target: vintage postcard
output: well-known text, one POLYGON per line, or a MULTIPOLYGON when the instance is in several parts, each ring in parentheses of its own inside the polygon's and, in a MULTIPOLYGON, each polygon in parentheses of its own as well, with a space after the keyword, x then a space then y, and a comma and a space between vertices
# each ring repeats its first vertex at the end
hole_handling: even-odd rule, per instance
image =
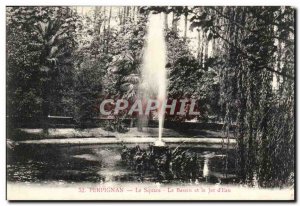
POLYGON ((173 201, 182 200, 191 201, 280 200, 295 201, 295 9, 289 6, 98 6, 6 6, 6 55, 7 135, 6 139, 7 161, 7 200, 112 200, 173 201))

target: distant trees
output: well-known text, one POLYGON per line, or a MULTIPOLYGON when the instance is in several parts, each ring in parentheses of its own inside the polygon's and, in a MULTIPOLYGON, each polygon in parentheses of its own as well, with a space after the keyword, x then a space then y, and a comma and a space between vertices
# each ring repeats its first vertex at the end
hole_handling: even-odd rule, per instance
POLYGON ((80 44, 77 54, 77 59, 76 63, 77 67, 75 86, 76 97, 75 114, 76 120, 79 122, 99 116, 99 108, 100 103, 103 99, 108 97, 113 98, 118 98, 133 99, 137 93, 139 78, 139 71, 142 58, 142 50, 144 42, 143 37, 145 35, 146 23, 146 17, 138 15, 138 7, 95 7, 90 14, 86 14, 83 19, 83 27, 79 34, 78 40, 80 44), (116 27, 111 25, 112 19, 118 23, 116 27))

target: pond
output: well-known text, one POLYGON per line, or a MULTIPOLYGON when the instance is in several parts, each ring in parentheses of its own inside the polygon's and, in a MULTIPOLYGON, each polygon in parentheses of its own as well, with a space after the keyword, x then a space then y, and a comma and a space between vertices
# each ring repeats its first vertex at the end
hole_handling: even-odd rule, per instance
MULTIPOLYGON (((174 178, 160 178, 154 173, 141 172, 132 167, 124 162, 121 157, 122 151, 122 145, 116 144, 106 144, 104 145, 70 145, 66 146, 60 145, 24 145, 15 147, 14 150, 9 150, 7 157, 7 180, 11 182, 32 184, 30 183, 55 183, 59 182, 60 184, 69 183, 86 183, 90 182, 95 183, 118 182, 150 182, 173 183, 181 183, 185 182, 190 183, 227 184, 233 184, 238 183, 235 173, 234 151, 224 151, 222 155, 219 149, 206 149, 196 147, 190 148, 181 146, 180 150, 185 151, 190 154, 196 155, 198 161, 200 166, 197 170, 196 178, 192 179, 179 177, 174 178)), ((147 149, 148 145, 142 144, 138 146, 143 149, 147 149)), ((132 148, 137 145, 129 144, 126 148, 132 148)), ((173 150, 176 148, 169 148, 173 150)))

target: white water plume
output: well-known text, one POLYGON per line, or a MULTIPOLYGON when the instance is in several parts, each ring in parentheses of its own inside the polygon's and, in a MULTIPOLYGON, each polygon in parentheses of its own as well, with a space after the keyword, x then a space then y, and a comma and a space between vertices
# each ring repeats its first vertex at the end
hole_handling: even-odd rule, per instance
MULTIPOLYGON (((165 65, 166 67, 166 46, 164 34, 164 18, 162 14, 150 14, 149 19, 147 31, 145 51, 143 60, 142 71, 142 83, 140 87, 142 91, 144 96, 148 98, 155 97, 159 102, 161 107, 163 103, 166 99, 167 91, 167 75, 165 65)), ((159 128, 158 141, 161 142, 164 120, 164 110, 160 108, 158 112, 159 128)))

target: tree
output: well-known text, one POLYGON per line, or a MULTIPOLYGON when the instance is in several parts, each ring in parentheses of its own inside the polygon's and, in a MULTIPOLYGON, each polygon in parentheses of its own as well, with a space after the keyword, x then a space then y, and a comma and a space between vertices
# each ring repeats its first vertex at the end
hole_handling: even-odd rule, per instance
MULTIPOLYGON (((78 23, 76 13, 68 7, 13 7, 8 9, 8 17, 7 21, 8 29, 7 36, 12 41, 8 41, 8 48, 9 48, 16 52, 9 51, 10 54, 8 59, 20 59, 16 65, 13 63, 8 65, 8 70, 11 78, 8 81, 15 81, 14 67, 16 66, 25 68, 32 67, 30 73, 25 74, 24 78, 28 78, 34 82, 36 89, 41 87, 41 91, 34 93, 39 102, 40 108, 33 108, 37 114, 41 113, 44 123, 44 128, 47 129, 47 118, 50 113, 50 95, 55 94, 50 86, 55 84, 54 81, 58 74, 63 76, 63 69, 71 68, 73 59, 72 53, 75 49, 77 44, 75 40, 75 34, 78 23), (22 32, 20 38, 16 40, 14 31, 22 32), (22 42, 23 48, 13 48, 18 44, 13 41, 22 42), (22 55, 23 59, 14 55, 19 55, 19 49, 23 49, 24 54, 22 55), (39 79, 35 79, 34 74, 38 74, 39 79), (27 57, 31 57, 30 61, 27 57)), ((27 87, 23 88, 19 87, 20 91, 27 93, 27 87)), ((12 95, 12 101, 17 96, 12 95)))
MULTIPOLYGON (((260 186, 276 186, 284 184, 289 180, 288 176, 293 172, 293 162, 294 156, 292 143, 294 138, 293 129, 285 125, 279 125, 275 119, 288 118, 293 118, 294 104, 290 101, 293 96, 292 92, 288 96, 277 93, 280 92, 272 87, 274 76, 282 80, 278 85, 286 85, 293 92, 293 79, 294 73, 292 52, 288 52, 290 57, 283 62, 280 57, 282 46, 275 43, 285 41, 289 51, 293 51, 293 39, 294 33, 293 29, 294 19, 293 9, 289 7, 203 7, 194 7, 195 14, 191 19, 191 28, 200 28, 208 34, 208 40, 212 38, 218 39, 217 55, 221 55, 222 68, 219 73, 221 80, 221 103, 224 107, 225 114, 224 118, 226 131, 230 130, 230 126, 236 121, 237 154, 237 161, 241 181, 251 184, 257 180, 260 186), (278 162, 279 156, 284 157, 285 161, 278 162), (288 169, 283 171, 278 169, 279 165, 288 169), (288 138, 279 131, 285 131, 288 138), (275 64, 286 65, 282 67, 275 64), (283 144, 276 144, 283 141, 283 144)), ((215 59, 215 64, 219 60, 215 59)))

